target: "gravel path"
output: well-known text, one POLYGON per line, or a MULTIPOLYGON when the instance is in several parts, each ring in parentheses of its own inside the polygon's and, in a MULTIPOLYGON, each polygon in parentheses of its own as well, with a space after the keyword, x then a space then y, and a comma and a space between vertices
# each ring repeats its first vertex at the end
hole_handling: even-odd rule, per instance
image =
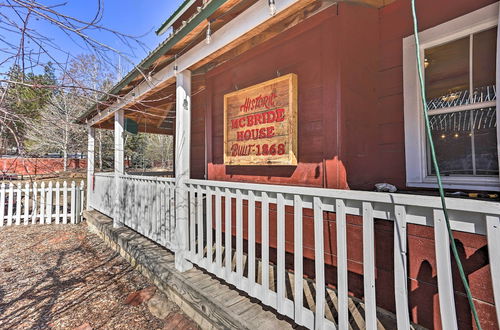
POLYGON ((85 224, 78 225, 51 225, 6 227, 0 228, 0 328, 31 329, 135 329, 197 329, 196 324, 181 312, 177 306, 156 290, 152 283, 131 267, 127 261, 106 246, 100 238, 88 231, 85 224))

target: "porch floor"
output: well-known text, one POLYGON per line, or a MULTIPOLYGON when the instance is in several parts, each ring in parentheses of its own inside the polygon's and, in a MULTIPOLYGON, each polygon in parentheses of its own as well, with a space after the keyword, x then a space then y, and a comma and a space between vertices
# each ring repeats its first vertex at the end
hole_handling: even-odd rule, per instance
POLYGON ((181 273, 175 269, 173 253, 126 227, 114 229, 110 218, 96 211, 88 211, 83 213, 92 231, 98 233, 112 248, 116 250, 141 272, 154 282, 172 301, 176 302, 187 315, 192 318, 204 329, 216 328, 243 329, 291 329, 295 326, 290 322, 275 314, 257 302, 220 281, 209 274, 197 268, 181 273))

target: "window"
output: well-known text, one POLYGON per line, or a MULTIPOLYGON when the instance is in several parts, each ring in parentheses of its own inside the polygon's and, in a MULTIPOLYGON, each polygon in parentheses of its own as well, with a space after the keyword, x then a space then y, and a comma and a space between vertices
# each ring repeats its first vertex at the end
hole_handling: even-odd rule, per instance
MULTIPOLYGON (((420 33, 421 47, 419 51, 423 65, 432 136, 436 147, 436 153, 444 184, 446 188, 485 190, 500 190, 498 146, 496 81, 498 4, 497 3, 420 33)), ((416 56, 414 35, 404 39, 403 47, 404 63, 405 136, 407 186, 426 187, 434 187, 436 183, 435 171, 431 158, 425 132, 416 65, 416 56)))

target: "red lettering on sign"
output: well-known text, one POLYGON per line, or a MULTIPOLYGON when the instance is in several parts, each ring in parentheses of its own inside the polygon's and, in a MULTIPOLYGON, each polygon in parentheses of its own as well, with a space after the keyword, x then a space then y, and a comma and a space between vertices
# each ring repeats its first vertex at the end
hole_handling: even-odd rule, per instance
POLYGON ((260 114, 255 114, 255 118, 254 118, 256 126, 257 125, 262 124, 262 114, 258 113, 260 114))
POLYGON ((263 139, 266 138, 266 128, 261 128, 259 131, 259 139, 263 139))
POLYGON ((232 145, 231 146, 231 154, 233 157, 246 156, 250 155, 250 154, 253 150, 254 144, 248 145, 240 145, 236 143, 232 145))
POLYGON ((263 124, 277 122, 281 122, 285 120, 285 109, 279 109, 267 111, 263 113, 253 114, 242 117, 238 119, 232 119, 231 124, 231 128, 234 129, 246 127, 250 127, 263 124))
POLYGON ((273 126, 263 127, 265 128, 255 129, 248 129, 244 131, 238 131, 236 132, 237 140, 240 141, 255 140, 260 139, 271 138, 275 136, 275 127, 273 126))
POLYGON ((254 116, 251 115, 247 117, 247 126, 249 126, 249 127, 254 125, 254 116))
POLYGON ((238 119, 232 119, 231 121, 231 125, 232 129, 237 129, 239 125, 238 124, 238 119))
POLYGON ((267 137, 269 138, 274 137, 275 133, 274 132, 274 126, 271 126, 267 127, 267 137))
POLYGON ((262 109, 263 108, 270 109, 276 107, 275 100, 277 96, 275 93, 273 93, 267 96, 265 96, 260 95, 257 97, 252 99, 248 98, 246 98, 244 103, 240 107, 240 112, 245 112, 262 109))
POLYGON ((285 114, 285 109, 281 108, 276 110, 276 122, 280 122, 284 121, 285 117, 284 112, 285 114))

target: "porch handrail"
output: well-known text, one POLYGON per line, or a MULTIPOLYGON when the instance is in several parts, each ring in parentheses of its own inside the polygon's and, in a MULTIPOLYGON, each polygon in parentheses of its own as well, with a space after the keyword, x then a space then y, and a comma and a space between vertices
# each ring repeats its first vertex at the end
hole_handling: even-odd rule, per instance
MULTIPOLYGON (((397 219, 392 209, 387 209, 387 205, 398 205, 410 207, 407 211, 407 222, 409 223, 427 226, 432 226, 432 222, 424 219, 430 212, 421 213, 422 210, 441 209, 441 203, 438 196, 419 195, 400 193, 388 193, 353 190, 348 190, 277 185, 258 184, 239 182, 196 180, 187 180, 187 185, 198 185, 246 191, 251 190, 284 195, 286 206, 293 206, 293 195, 300 195, 311 198, 316 197, 348 200, 352 202, 346 205, 346 214, 353 215, 362 215, 362 202, 369 202, 374 203, 374 218, 393 221, 397 219)), ((465 212, 468 216, 464 217, 452 212, 451 224, 453 230, 486 235, 486 226, 480 219, 486 214, 500 216, 500 203, 496 202, 448 197, 446 201, 449 211, 465 212)), ((305 201, 304 208, 311 208, 311 201, 305 201)), ((327 211, 333 212, 335 208, 331 207, 327 211)), ((231 196, 235 197, 234 191, 231 196)), ((275 198, 270 200, 276 202, 275 198)))
POLYGON ((124 179, 131 179, 140 180, 151 181, 166 182, 175 183, 175 178, 169 178, 153 176, 141 175, 133 175, 126 174, 122 175, 119 175, 119 178, 124 179))
POLYGON ((93 175, 97 177, 114 177, 114 172, 95 172, 93 175))

